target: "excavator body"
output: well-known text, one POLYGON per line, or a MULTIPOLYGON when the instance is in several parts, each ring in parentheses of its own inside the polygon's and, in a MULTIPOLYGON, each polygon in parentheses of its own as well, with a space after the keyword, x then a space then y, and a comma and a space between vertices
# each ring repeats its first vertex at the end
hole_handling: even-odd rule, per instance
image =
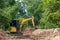
POLYGON ((35 27, 34 20, 34 16, 30 17, 32 18, 23 18, 21 22, 18 21, 20 20, 11 20, 10 27, 11 25, 10 30, 11 31, 9 32, 14 33, 22 32, 22 28, 26 21, 27 23, 30 19, 32 21, 33 27, 34 29, 35 27))

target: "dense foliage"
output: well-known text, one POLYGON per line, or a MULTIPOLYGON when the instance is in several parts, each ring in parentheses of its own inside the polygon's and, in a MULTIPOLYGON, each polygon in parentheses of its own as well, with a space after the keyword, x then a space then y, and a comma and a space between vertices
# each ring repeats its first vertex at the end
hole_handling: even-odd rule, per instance
MULTIPOLYGON (((55 28, 60 25, 60 0, 23 0, 23 2, 22 3, 26 4, 27 14, 27 15, 31 17, 33 15, 35 18, 35 24, 37 28, 55 28)), ((20 5, 22 4, 20 2, 19 4, 18 0, 17 2, 14 0, 0 0, 0 28, 7 29, 5 28, 9 28, 10 23, 9 25, 10 21, 10 20, 14 19, 18 19, 22 20, 22 18, 21 14, 22 14, 20 5), (19 15, 18 13, 19 10, 19 15)))

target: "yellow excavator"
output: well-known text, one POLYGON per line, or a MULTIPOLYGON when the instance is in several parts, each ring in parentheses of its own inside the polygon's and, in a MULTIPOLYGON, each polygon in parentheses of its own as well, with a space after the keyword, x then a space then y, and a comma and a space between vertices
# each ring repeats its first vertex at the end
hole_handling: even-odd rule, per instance
POLYGON ((11 20, 10 24, 11 28, 10 26, 10 32, 15 33, 16 32, 17 33, 22 31, 22 26, 23 28, 24 23, 30 20, 31 20, 34 28, 35 28, 34 20, 34 16, 28 18, 24 18, 25 17, 27 16, 27 12, 26 5, 25 4, 21 2, 20 5, 21 8, 19 12, 21 11, 22 13, 21 12, 22 16, 25 16, 23 18, 21 22, 18 21, 20 20, 13 20, 15 19, 11 20))
POLYGON ((26 22, 30 20, 32 21, 33 27, 34 29, 35 27, 34 20, 34 16, 30 17, 32 18, 23 18, 21 22, 19 24, 19 20, 11 20, 10 24, 11 28, 10 26, 10 32, 13 33, 17 33, 22 31, 22 28, 25 23, 26 22))

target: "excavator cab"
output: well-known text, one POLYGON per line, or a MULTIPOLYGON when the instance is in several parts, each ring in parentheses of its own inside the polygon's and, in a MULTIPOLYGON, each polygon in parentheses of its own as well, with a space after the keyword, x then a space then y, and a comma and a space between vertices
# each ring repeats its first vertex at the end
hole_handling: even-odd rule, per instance
POLYGON ((10 32, 13 33, 18 33, 19 31, 19 20, 11 20, 10 25, 10 32))

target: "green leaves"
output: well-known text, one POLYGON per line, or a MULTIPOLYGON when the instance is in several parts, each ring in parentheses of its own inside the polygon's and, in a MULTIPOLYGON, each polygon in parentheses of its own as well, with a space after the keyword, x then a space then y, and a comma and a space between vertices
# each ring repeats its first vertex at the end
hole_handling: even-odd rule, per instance
MULTIPOLYGON (((6 0, 4 1, 4 5, 3 2, 1 1, 2 5, 0 6, 1 9, 0 9, 0 27, 2 25, 2 27, 5 27, 1 29, 4 29, 5 30, 4 28, 7 28, 8 30, 9 26, 10 26, 10 21, 12 19, 12 15, 11 14, 14 13, 18 9, 18 5, 19 3, 15 3, 12 5, 9 3, 10 1, 6 0), (3 7, 2 6, 3 6, 3 7), (2 7, 2 8, 1 7, 2 7)), ((13 2, 12 0, 11 0, 13 2)))
POLYGON ((60 18, 60 12, 57 11, 60 11, 59 8, 60 10, 60 0, 26 0, 27 2, 27 8, 29 16, 34 15, 35 17, 35 23, 38 25, 42 26, 43 24, 44 28, 47 27, 45 28, 50 28, 50 27, 53 28, 56 26, 57 26, 57 21, 60 22, 58 21, 60 18), (48 27, 48 26, 49 26, 49 27, 48 27))
POLYGON ((51 16, 49 16, 51 20, 52 21, 58 24, 59 24, 60 20, 60 10, 57 11, 53 13, 49 15, 51 16))
MULTIPOLYGON (((38 26, 40 26, 41 29, 41 27, 44 28, 55 28, 56 25, 57 27, 57 23, 59 26, 60 22, 60 0, 23 0, 23 2, 21 2, 26 4, 27 13, 29 17, 33 15, 35 18, 35 24, 38 26)), ((11 19, 15 19, 22 20, 22 18, 21 14, 19 15, 17 14, 19 10, 20 14, 21 12, 22 14, 20 4, 19 2, 15 2, 15 0, 0 0, 0 16, 1 14, 0 18, 1 22, 0 20, 0 25, 4 25, 9 26, 9 23, 11 19), (4 22, 4 23, 3 24, 3 22, 4 22)), ((38 28, 39 28, 40 27, 38 27, 38 28)))

